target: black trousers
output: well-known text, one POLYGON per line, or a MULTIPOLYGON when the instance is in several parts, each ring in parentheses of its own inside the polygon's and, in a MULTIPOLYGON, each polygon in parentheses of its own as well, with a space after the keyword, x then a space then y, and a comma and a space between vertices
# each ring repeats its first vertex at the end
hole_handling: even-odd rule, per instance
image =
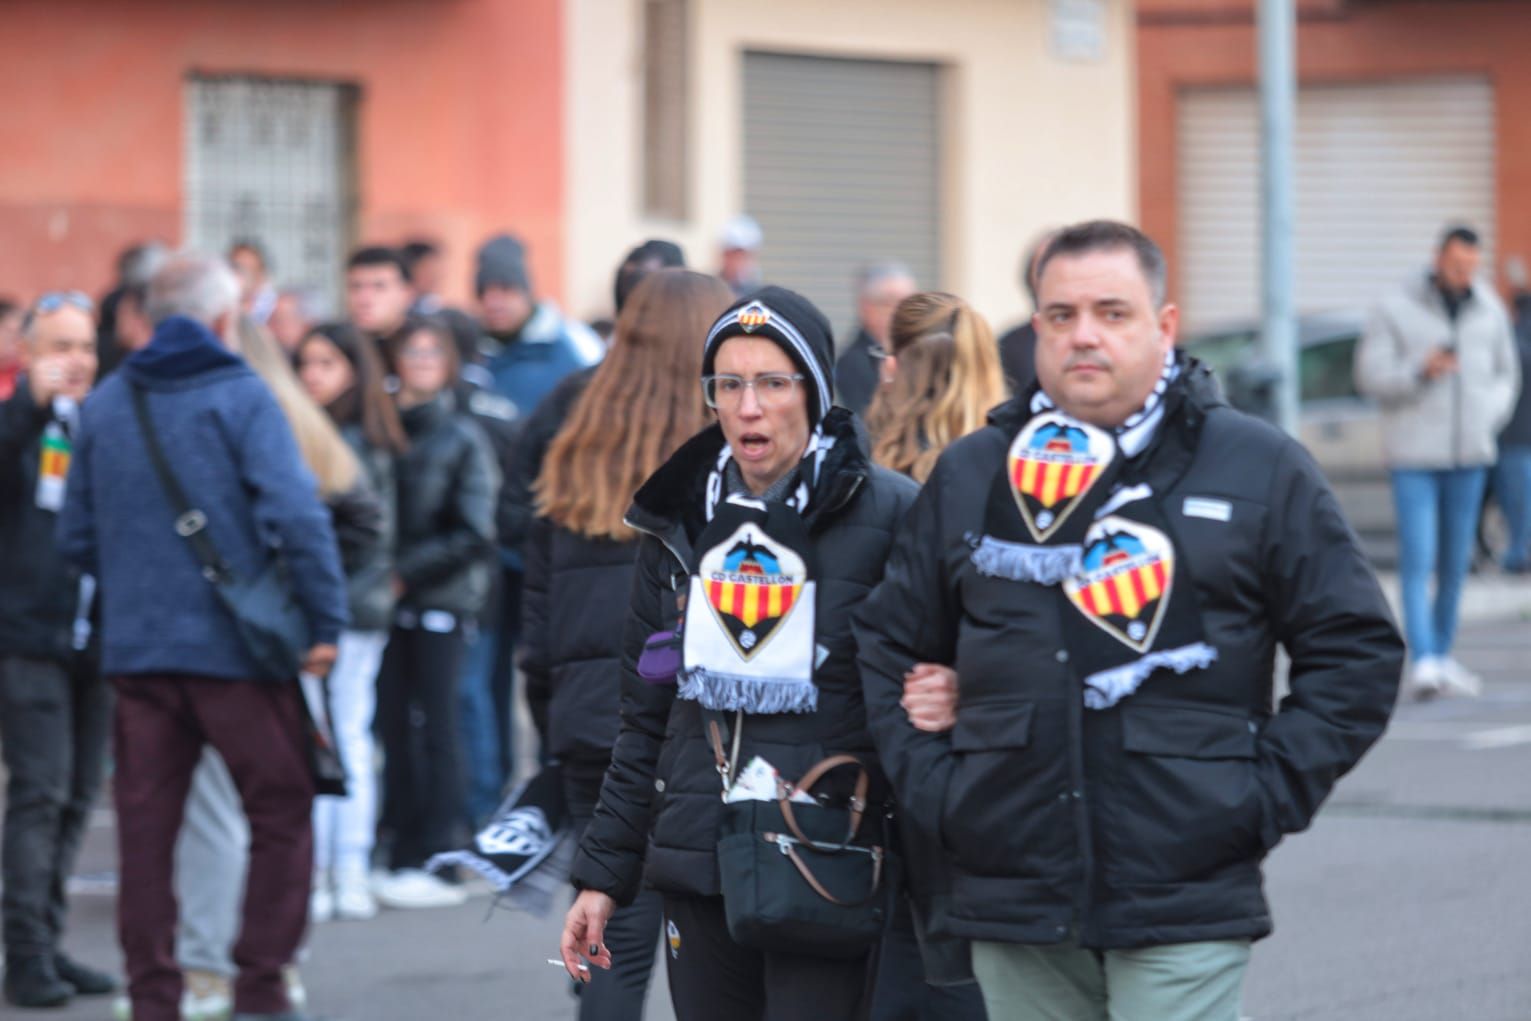
POLYGON ((869 958, 839 960, 755 950, 735 943, 728 932, 722 899, 665 896, 666 941, 663 946, 676 1021, 860 1021, 865 1018, 869 994, 869 958))
POLYGON ((418 868, 433 854, 456 847, 463 836, 460 821, 464 780, 458 729, 458 681, 466 642, 460 621, 448 631, 434 631, 421 627, 394 627, 379 672, 376 716, 378 735, 384 750, 381 827, 391 835, 389 863, 390 869, 418 868))
POLYGON ((102 777, 110 718, 110 689, 92 669, 72 669, 47 660, 4 658, 0 660, 0 745, 8 778, 3 833, 3 932, 5 952, 11 960, 56 952, 67 912, 66 886, 102 777))
MULTIPOLYGON (((613 957, 611 970, 592 968, 590 982, 573 986, 579 998, 578 1021, 642 1021, 646 996, 654 965, 656 948, 663 925, 663 903, 660 893, 646 888, 640 892, 632 904, 616 909, 605 927, 603 941, 613 957)), ((566 766, 565 793, 575 840, 580 840, 592 817, 599 793, 602 773, 596 772, 583 776, 566 766)))
MULTIPOLYGON (((870 1021, 987 1021, 986 1008, 976 981, 971 979, 960 984, 934 985, 926 981, 926 969, 908 897, 901 894, 896 900, 891 920, 876 951, 876 973, 870 1021)), ((970 964, 966 964, 968 945, 966 941, 946 939, 939 941, 939 952, 963 958, 956 965, 970 974, 970 964)))

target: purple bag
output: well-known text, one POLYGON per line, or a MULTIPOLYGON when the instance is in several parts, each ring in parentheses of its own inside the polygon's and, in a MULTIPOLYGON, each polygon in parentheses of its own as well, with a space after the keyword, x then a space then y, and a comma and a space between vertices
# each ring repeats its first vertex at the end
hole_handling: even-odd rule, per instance
POLYGON ((682 638, 679 631, 661 631, 650 636, 637 663, 637 672, 644 681, 653 685, 673 685, 677 683, 677 675, 682 665, 682 638))

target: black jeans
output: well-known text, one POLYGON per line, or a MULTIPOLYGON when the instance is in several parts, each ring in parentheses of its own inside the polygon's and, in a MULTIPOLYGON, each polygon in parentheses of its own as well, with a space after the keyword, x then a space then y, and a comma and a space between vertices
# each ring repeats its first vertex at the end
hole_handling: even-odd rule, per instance
POLYGON ((66 910, 66 885, 102 778, 110 716, 110 690, 93 669, 72 669, 50 661, 7 657, 0 660, 0 748, 9 777, 3 830, 3 933, 6 955, 11 959, 56 952, 62 934, 66 910))
MULTIPOLYGON (((579 999, 578 1021, 641 1021, 662 925, 663 903, 660 893, 644 888, 629 906, 617 908, 605 926, 603 940, 612 957, 612 970, 592 969, 590 982, 575 986, 579 999)), ((580 840, 592 817, 600 789, 602 773, 597 771, 581 777, 572 767, 565 767, 565 792, 574 840, 580 840)))
POLYGON ((421 627, 394 627, 379 672, 376 717, 378 734, 384 750, 382 828, 391 834, 389 865, 390 869, 419 868, 435 853, 456 848, 464 835, 460 823, 464 781, 458 726, 458 686, 465 643, 460 621, 448 631, 434 631, 421 627))
POLYGON ((869 958, 842 960, 755 950, 735 943, 729 935, 722 897, 695 898, 667 896, 663 899, 666 927, 665 955, 673 1005, 678 1021, 855 1021, 865 1018, 869 997, 869 958))

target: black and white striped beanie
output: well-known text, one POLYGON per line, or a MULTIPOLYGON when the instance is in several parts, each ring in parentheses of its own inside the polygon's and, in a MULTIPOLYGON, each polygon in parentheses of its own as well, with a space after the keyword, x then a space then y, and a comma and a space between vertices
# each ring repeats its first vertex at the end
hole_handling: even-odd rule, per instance
POLYGON ((704 348, 702 371, 703 376, 713 373, 716 354, 723 341, 736 336, 754 336, 772 340, 784 349, 805 379, 811 426, 817 426, 832 405, 833 340, 830 322, 813 303, 798 293, 776 286, 767 286, 741 299, 722 314, 709 331, 704 348))

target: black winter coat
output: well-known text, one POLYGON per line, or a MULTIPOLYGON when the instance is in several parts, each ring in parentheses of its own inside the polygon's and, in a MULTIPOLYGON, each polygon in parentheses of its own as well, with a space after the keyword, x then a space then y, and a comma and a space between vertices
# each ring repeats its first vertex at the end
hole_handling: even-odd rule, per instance
MULTIPOLYGON (((683 591, 693 556, 691 546, 703 527, 704 485, 724 440, 716 425, 691 440, 639 490, 627 519, 642 532, 623 645, 621 668, 621 726, 596 811, 577 852, 571 879, 577 888, 602 890, 623 905, 633 900, 642 879, 655 888, 680 895, 713 896, 719 892, 715 848, 721 813, 721 786, 697 702, 675 699, 675 686, 646 684, 635 671, 646 638, 676 625, 676 589, 683 591)), ((787 777, 796 778, 825 756, 846 751, 861 756, 877 771, 856 666, 850 614, 881 577, 894 532, 918 490, 909 479, 869 462, 854 416, 837 407, 825 419, 825 432, 837 442, 825 461, 805 520, 818 562, 815 640, 828 651, 813 675, 820 694, 816 713, 743 716, 738 762, 760 755, 787 777)))
POLYGON ((386 631, 392 624, 393 596, 391 583, 397 524, 397 510, 393 456, 370 445, 360 425, 352 424, 341 427, 341 432, 361 468, 359 480, 351 492, 329 501, 337 542, 346 579, 350 622, 347 628, 358 631, 386 631))
POLYGON ((457 412, 453 394, 444 392, 430 402, 402 411, 401 418, 411 446, 396 462, 398 508, 395 570, 406 588, 399 604, 415 611, 444 610, 460 617, 478 615, 488 594, 495 539, 494 516, 501 478, 488 442, 476 424, 457 412))
POLYGON ((23 375, 12 397, 0 404, 0 566, 0 655, 44 659, 67 664, 73 661, 73 626, 78 610, 80 571, 62 557, 55 536, 57 513, 37 507, 36 498, 42 436, 53 415, 49 407, 36 405, 23 375))
POLYGON ((972 566, 968 536, 983 532, 986 496, 1029 405, 1024 398, 997 407, 988 426, 945 451, 899 536, 883 582, 864 604, 855 622, 870 724, 900 802, 939 847, 941 867, 921 878, 936 931, 977 939, 1044 945, 1075 938, 1086 948, 1120 948, 1267 935, 1272 923, 1262 889, 1261 860, 1283 835, 1305 829, 1336 782, 1381 734, 1394 701, 1405 650, 1375 579, 1323 476, 1301 446, 1274 428, 1223 405, 1207 372, 1189 363, 1190 382, 1172 385, 1164 428, 1152 446, 1129 464, 1124 484, 1150 481, 1179 544, 1202 608, 1205 637, 1221 654, 1211 667, 1182 676, 1161 670, 1111 710, 1085 710, 1080 679, 1061 643, 1060 597, 1052 588, 983 576, 972 566), (905 670, 918 660, 952 664, 960 677, 957 722, 948 734, 916 732, 899 704, 905 670), (1290 694, 1273 713, 1271 677, 1278 643, 1291 655, 1290 694), (1154 472, 1171 444, 1189 444, 1195 455, 1177 478, 1154 472))
POLYGON ((521 666, 525 675, 527 700, 547 753, 563 762, 565 776, 589 782, 589 799, 594 800, 618 736, 621 682, 622 626, 629 607, 638 541, 625 542, 581 536, 540 516, 534 519, 526 541, 522 613, 521 666))

